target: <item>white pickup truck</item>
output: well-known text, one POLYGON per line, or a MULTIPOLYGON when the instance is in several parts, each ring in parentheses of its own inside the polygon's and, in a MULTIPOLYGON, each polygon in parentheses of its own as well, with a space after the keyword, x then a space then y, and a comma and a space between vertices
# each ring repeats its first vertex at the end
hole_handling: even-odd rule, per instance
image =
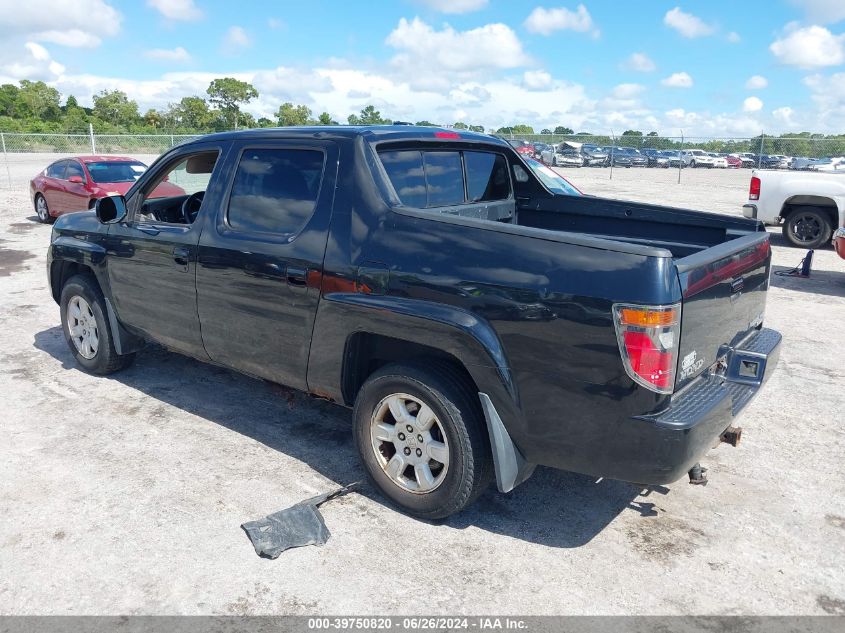
POLYGON ((783 225, 784 238, 794 246, 809 249, 814 249, 829 243, 833 232, 845 225, 845 173, 803 172, 790 172, 767 170, 753 170, 749 191, 749 201, 743 207, 743 214, 747 217, 757 219, 768 225, 783 225))

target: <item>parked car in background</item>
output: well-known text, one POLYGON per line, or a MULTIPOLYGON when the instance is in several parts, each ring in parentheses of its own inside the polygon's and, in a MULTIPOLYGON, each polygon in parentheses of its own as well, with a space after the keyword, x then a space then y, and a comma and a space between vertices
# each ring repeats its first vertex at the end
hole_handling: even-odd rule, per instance
POLYGON ((819 162, 819 159, 810 157, 794 157, 790 163, 789 168, 793 170, 800 171, 807 171, 811 170, 813 166, 819 162))
POLYGON ((674 150, 663 150, 663 155, 666 159, 669 167, 677 168, 684 166, 683 159, 683 155, 682 151, 674 150))
POLYGON ((832 158, 822 159, 814 165, 812 167, 812 171, 825 172, 837 172, 841 173, 845 172, 845 157, 832 158))
MULTIPOLYGON (((546 186, 505 141, 487 136, 438 128, 388 125, 277 128, 206 135, 165 152, 126 195, 99 199, 94 211, 67 215, 54 225, 46 262, 50 295, 60 309, 61 332, 77 365, 92 374, 106 375, 127 367, 147 342, 348 406, 354 444, 373 486, 409 514, 431 520, 448 516, 470 505, 494 481, 503 494, 526 480, 539 465, 646 485, 674 482, 695 468, 702 457, 724 434, 777 368, 781 334, 763 326, 772 256, 768 234, 760 222, 732 216, 587 196, 561 195, 546 186), (183 162, 195 176, 189 195, 149 200, 156 187, 183 162)), ((125 443, 114 437, 102 440, 116 456, 125 453, 125 443)), ((354 465, 345 463, 344 477, 358 474, 354 465)), ((130 413, 125 423, 146 423, 130 413)))
POLYGON ((506 141, 520 154, 524 156, 533 157, 534 153, 534 145, 525 140, 517 139, 511 139, 506 141))
POLYGON ((607 149, 601 147, 593 144, 583 144, 581 148, 581 153, 584 160, 584 166, 607 166, 609 163, 609 154, 607 149))
POLYGON ((611 152, 610 159, 613 166, 630 168, 631 167, 647 167, 648 163, 647 157, 640 153, 637 149, 629 147, 614 147, 611 152))
POLYGON ((536 160, 541 160, 542 153, 552 146, 548 144, 539 142, 533 144, 533 158, 536 160))
POLYGON ((783 155, 765 155, 761 157, 760 168, 765 169, 788 169, 790 164, 790 157, 783 155))
POLYGON ((749 152, 744 152, 740 153, 731 154, 737 157, 742 161, 742 168, 754 168, 758 166, 758 157, 756 154, 749 152))
POLYGON ((584 160, 581 154, 581 144, 573 142, 563 142, 551 146, 542 153, 541 158, 542 162, 548 165, 559 167, 580 167, 584 165, 584 160))
POLYGON ((706 152, 700 149, 691 149, 682 151, 682 159, 684 163, 684 166, 693 168, 702 167, 709 167, 711 168, 716 166, 716 160, 706 152))
POLYGON ((644 148, 639 151, 647 158, 647 167, 669 167, 669 161, 667 157, 663 155, 663 151, 652 148, 644 148))
POLYGON ((771 170, 754 170, 750 181, 748 202, 743 206, 743 214, 747 217, 757 219, 768 225, 783 225, 783 236, 791 245, 807 249, 813 249, 828 245, 834 230, 845 226, 845 174, 801 172, 782 172, 771 170))
POLYGON ((742 159, 735 155, 731 154, 727 154, 723 156, 728 168, 740 168, 744 166, 742 159))
MULTIPOLYGON (((92 208, 97 199, 110 195, 123 195, 148 168, 145 164, 132 158, 115 156, 78 156, 58 160, 51 164, 30 181, 30 194, 39 222, 48 223, 63 214, 92 208)), ((185 192, 179 187, 167 182, 162 182, 154 193, 158 197, 180 195, 185 192)))
POLYGON ((714 159, 714 167, 719 168, 727 168, 728 164, 727 160, 720 154, 712 152, 707 154, 714 159))

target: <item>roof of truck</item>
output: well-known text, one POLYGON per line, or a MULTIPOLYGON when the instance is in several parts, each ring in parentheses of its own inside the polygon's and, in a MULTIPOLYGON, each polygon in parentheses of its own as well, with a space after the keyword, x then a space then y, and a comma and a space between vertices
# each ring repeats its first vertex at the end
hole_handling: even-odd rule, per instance
POLYGON ((457 140, 492 143, 505 145, 505 141, 490 135, 463 130, 424 126, 402 125, 372 125, 364 126, 342 125, 330 126, 297 126, 250 129, 216 133, 199 137, 188 142, 223 140, 234 140, 240 138, 281 138, 286 137, 351 138, 358 136, 366 136, 376 140, 405 140, 422 139, 457 140))

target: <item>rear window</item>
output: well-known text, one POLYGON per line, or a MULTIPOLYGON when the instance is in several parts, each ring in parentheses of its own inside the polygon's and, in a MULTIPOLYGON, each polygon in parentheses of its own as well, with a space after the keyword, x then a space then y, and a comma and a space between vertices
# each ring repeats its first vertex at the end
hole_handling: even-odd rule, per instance
POLYGON ((490 152, 464 151, 442 151, 401 150, 397 151, 382 151, 379 155, 389 178, 398 196, 404 205, 417 208, 427 208, 506 200, 511 197, 511 186, 506 160, 503 155, 490 152))
POLYGON ((87 163, 87 168, 92 180, 97 183, 107 183, 134 182, 146 171, 147 167, 143 163, 136 161, 110 161, 106 162, 93 162, 87 163))

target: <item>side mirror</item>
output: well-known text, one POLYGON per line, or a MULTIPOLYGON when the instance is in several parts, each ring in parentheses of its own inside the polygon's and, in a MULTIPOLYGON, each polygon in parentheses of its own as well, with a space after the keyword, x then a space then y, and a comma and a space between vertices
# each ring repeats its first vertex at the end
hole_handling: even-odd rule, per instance
POLYGON ((84 184, 84 181, 82 177, 77 175, 73 175, 75 176, 70 176, 68 180, 70 183, 77 184, 84 184))
POLYGON ((109 196, 98 199, 95 204, 95 212, 99 221, 104 224, 116 223, 122 221, 125 217, 127 213, 125 200, 123 196, 116 195, 114 196, 109 196))

